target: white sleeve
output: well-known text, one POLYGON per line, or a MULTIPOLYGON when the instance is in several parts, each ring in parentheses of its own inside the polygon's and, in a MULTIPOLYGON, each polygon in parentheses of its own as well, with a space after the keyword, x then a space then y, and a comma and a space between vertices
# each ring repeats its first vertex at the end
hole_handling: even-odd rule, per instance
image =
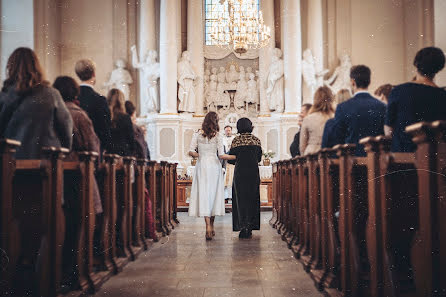
POLYGON ((198 139, 199 133, 194 133, 192 137, 191 143, 190 146, 189 151, 194 152, 196 152, 198 148, 198 139))
POLYGON ((224 154, 225 154, 223 140, 221 135, 218 135, 217 138, 217 150, 218 156, 220 156, 224 154))

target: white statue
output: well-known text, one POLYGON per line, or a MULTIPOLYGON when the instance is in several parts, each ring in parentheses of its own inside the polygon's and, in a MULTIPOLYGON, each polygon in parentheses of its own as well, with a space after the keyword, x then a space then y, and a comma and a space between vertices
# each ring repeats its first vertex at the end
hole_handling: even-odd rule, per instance
POLYGON ((177 76, 179 87, 178 91, 179 105, 178 110, 184 112, 188 112, 193 113, 195 110, 195 93, 194 82, 197 78, 195 71, 194 71, 190 62, 190 56, 188 51, 183 51, 181 60, 178 63, 177 76))
POLYGON ((129 100, 130 92, 129 84, 133 84, 133 80, 130 74, 125 68, 125 63, 122 59, 118 59, 115 63, 116 67, 111 73, 110 80, 103 85, 109 89, 115 88, 118 89, 122 91, 125 97, 125 100, 129 100))
POLYGON ((323 77, 329 70, 325 70, 318 72, 316 70, 316 65, 314 57, 310 49, 306 49, 303 53, 302 68, 302 73, 304 81, 308 88, 307 90, 304 90, 304 103, 312 103, 314 95, 318 87, 323 86, 323 77))
POLYGON ((206 101, 208 96, 207 97, 208 93, 209 85, 210 81, 210 77, 211 73, 209 69, 206 69, 204 75, 204 92, 205 106, 207 106, 208 105, 206 101))
POLYGON ((345 89, 351 90, 350 79, 350 70, 352 66, 351 60, 349 55, 345 54, 340 58, 341 62, 341 65, 337 67, 332 75, 329 79, 324 81, 324 84, 330 87, 334 94, 337 94, 338 90, 345 89))
POLYGON ((243 70, 243 74, 240 70, 240 75, 239 80, 237 84, 237 87, 234 99, 234 105, 236 108, 240 108, 244 107, 245 103, 247 100, 248 85, 246 81, 246 75, 243 70))
POLYGON ((227 83, 232 87, 230 88, 235 88, 236 86, 236 84, 239 79, 239 74, 236 70, 236 68, 234 64, 230 65, 229 70, 226 74, 226 79, 227 83))
POLYGON ((227 89, 226 76, 226 72, 224 67, 220 67, 220 71, 217 75, 217 83, 218 81, 217 88, 217 97, 216 104, 215 102, 216 107, 221 106, 225 108, 225 109, 229 108, 230 102, 230 98, 229 93, 225 90, 227 89))
POLYGON ((250 74, 253 73, 253 68, 249 66, 249 67, 246 68, 246 80, 249 81, 250 79, 250 74))
POLYGON ((248 90, 246 100, 247 103, 255 104, 257 105, 259 98, 258 90, 257 86, 257 82, 255 80, 255 76, 253 72, 249 73, 249 80, 247 83, 247 88, 248 90))
POLYGON ((209 112, 210 110, 212 105, 215 109, 217 107, 219 95, 217 91, 217 74, 216 76, 217 69, 213 67, 212 72, 210 76, 210 80, 209 82, 208 89, 206 97, 206 103, 205 103, 208 110, 209 112), (215 69, 215 73, 214 70, 215 69))
POLYGON ((267 80, 267 88, 266 92, 268 104, 270 109, 277 112, 284 112, 284 77, 284 69, 283 60, 281 59, 282 53, 281 49, 275 48, 273 52, 272 59, 268 73, 267 80))
POLYGON ((158 90, 157 81, 160 75, 160 64, 156 62, 157 56, 157 52, 154 50, 149 50, 146 55, 146 58, 144 62, 138 61, 136 47, 135 45, 131 47, 132 55, 132 61, 133 67, 140 70, 142 78, 142 81, 147 85, 141 85, 140 87, 142 91, 140 101, 140 116, 142 117, 146 116, 150 113, 156 113, 158 110, 158 90))

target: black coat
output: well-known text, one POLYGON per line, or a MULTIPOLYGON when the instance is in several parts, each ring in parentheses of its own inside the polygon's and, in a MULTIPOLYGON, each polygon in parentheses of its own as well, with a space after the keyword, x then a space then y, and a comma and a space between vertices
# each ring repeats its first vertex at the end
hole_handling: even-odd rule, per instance
POLYGON ((86 111, 93 124, 94 129, 100 141, 101 145, 101 151, 105 150, 110 151, 111 143, 111 122, 110 111, 107 103, 106 98, 95 92, 93 88, 88 86, 80 86, 80 94, 78 98, 81 108, 86 111))
POLYGON ((290 146, 290 152, 292 157, 298 156, 300 155, 300 151, 299 147, 300 143, 300 131, 295 134, 294 139, 290 146))
POLYGON ((261 160, 262 152, 260 140, 251 134, 246 133, 238 136, 233 140, 229 155, 235 155, 237 159, 228 163, 235 164, 232 194, 233 231, 239 231, 244 228, 251 230, 260 230, 260 180, 258 164, 261 160))
POLYGON ((133 125, 130 116, 124 113, 119 113, 112 121, 111 135, 112 140, 112 144, 109 151, 113 154, 117 154, 121 156, 135 156, 135 142, 136 142, 134 134, 133 125))
POLYGON ((16 152, 16 159, 37 159, 42 158, 41 149, 47 146, 71 148, 72 143, 73 123, 72 118, 67 108, 58 91, 48 86, 41 86, 36 88, 25 96, 19 96, 16 92, 14 87, 10 87, 4 92, 0 93, 0 138, 7 138, 20 141, 21 145, 16 152))

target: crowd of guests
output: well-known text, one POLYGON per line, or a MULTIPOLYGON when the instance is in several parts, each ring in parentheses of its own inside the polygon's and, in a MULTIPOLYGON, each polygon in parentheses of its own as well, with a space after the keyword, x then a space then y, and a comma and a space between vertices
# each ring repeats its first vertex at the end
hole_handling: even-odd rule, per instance
POLYGON ((415 123, 425 121, 446 120, 446 90, 436 85, 434 81, 435 75, 445 67, 445 55, 441 49, 434 47, 427 47, 420 50, 414 58, 414 65, 417 72, 412 81, 396 86, 386 84, 379 87, 372 96, 368 90, 371 80, 371 69, 364 65, 356 65, 351 68, 350 75, 353 96, 350 95, 350 90, 342 89, 335 96, 327 86, 320 87, 314 94, 314 105, 304 105, 300 114, 299 131, 290 147, 291 156, 304 155, 318 152, 321 148, 330 148, 338 144, 356 144, 355 154, 360 157, 365 155, 364 147, 358 143, 360 139, 370 136, 386 135, 392 137, 392 144, 391 151, 396 152, 413 152, 416 148, 410 137, 405 131, 406 127, 415 123))
MULTIPOLYGON (((6 138, 20 141, 22 145, 17 148, 15 158, 20 159, 42 159, 42 147, 66 147, 71 150, 66 160, 77 160, 77 152, 90 151, 98 153, 100 158, 106 153, 150 159, 150 153, 144 137, 145 131, 135 123, 135 107, 130 101, 126 101, 123 93, 117 89, 110 90, 106 98, 95 91, 94 86, 96 82, 96 68, 93 61, 85 59, 78 61, 75 66, 75 72, 81 82, 80 86, 73 77, 65 76, 57 77, 52 86, 45 78, 44 71, 34 51, 28 48, 16 48, 7 61, 6 77, 0 96, 0 139, 6 138)), ((80 208, 76 193, 79 189, 79 182, 74 178, 64 178, 68 186, 64 186, 64 210, 67 229, 64 248, 64 252, 69 254, 76 242, 76 235, 79 231, 79 220, 80 208)), ((74 270, 75 260, 65 255, 64 260, 72 263, 64 263, 65 281, 68 287, 75 283, 76 274, 74 270)), ((94 206, 98 224, 102 221, 102 201, 97 181, 93 187, 94 206)), ((146 207, 150 209, 150 202, 146 195, 146 207)))

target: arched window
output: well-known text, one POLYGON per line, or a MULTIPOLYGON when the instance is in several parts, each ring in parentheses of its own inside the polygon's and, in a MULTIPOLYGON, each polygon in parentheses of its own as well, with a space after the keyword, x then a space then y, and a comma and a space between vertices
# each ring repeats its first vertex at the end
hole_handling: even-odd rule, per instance
MULTIPOLYGON (((211 38, 211 29, 215 22, 216 23, 219 15, 224 11, 223 7, 220 2, 222 1, 220 0, 206 0, 204 1, 205 5, 205 45, 214 45, 213 41, 211 38)), ((259 11, 259 0, 255 0, 257 5, 257 11, 259 11)), ((229 18, 227 11, 225 17, 229 18)))

